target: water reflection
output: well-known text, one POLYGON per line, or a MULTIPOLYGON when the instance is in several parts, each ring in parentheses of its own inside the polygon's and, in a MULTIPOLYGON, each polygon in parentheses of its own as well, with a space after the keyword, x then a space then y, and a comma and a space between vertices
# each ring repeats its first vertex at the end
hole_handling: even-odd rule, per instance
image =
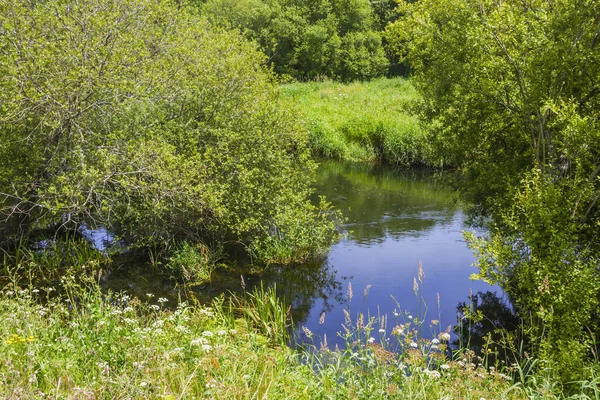
MULTIPOLYGON (((434 176, 423 171, 407 170, 331 162, 326 162, 319 167, 316 188, 317 195, 324 195, 348 218, 344 226, 345 238, 333 246, 326 259, 318 263, 288 267, 271 266, 265 270, 252 271, 252 266, 241 266, 218 270, 214 282, 193 288, 193 294, 202 301, 209 301, 212 297, 226 292, 241 292, 240 275, 244 276, 248 290, 262 282, 267 285, 277 285, 278 292, 292 305, 294 322, 306 326, 317 335, 322 337, 326 334, 330 345, 343 344, 336 337, 344 322, 344 308, 348 306, 354 318, 360 311, 366 316, 386 315, 392 320, 394 310, 400 308, 424 320, 441 320, 442 329, 456 324, 456 305, 464 300, 471 292, 494 290, 488 284, 469 280, 470 273, 477 272, 471 265, 475 259, 463 240, 464 217, 451 192, 438 183, 434 176), (427 305, 419 310, 420 301, 413 293, 413 278, 416 274, 419 261, 423 263, 425 277, 419 294, 427 305), (344 297, 348 283, 352 283, 356 294, 350 303, 344 297), (362 297, 363 289, 371 284, 369 296, 362 297), (327 315, 321 320, 323 311, 327 315)), ((107 281, 107 285, 117 289, 126 288, 143 298, 146 292, 157 291, 176 300, 180 294, 174 283, 154 275, 150 268, 140 266, 133 268, 124 268, 107 281), (151 290, 145 287, 141 277, 151 286, 151 290)))
POLYGON ((469 347, 477 353, 487 353, 489 365, 494 365, 497 360, 502 360, 510 364, 518 358, 514 356, 527 350, 527 339, 523 336, 524 330, 520 328, 520 321, 509 301, 495 292, 488 291, 484 292, 481 291, 474 295, 470 296, 469 300, 458 304, 457 311, 459 318, 459 324, 454 328, 458 338, 453 344, 459 348, 469 347), (490 352, 484 351, 489 347, 490 352))

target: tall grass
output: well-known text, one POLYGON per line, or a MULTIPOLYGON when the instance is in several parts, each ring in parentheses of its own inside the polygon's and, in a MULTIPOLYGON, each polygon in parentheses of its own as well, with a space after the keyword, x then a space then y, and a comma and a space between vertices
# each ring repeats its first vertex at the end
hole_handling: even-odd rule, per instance
MULTIPOLYGON (((482 359, 467 351, 452 359, 445 348, 447 338, 429 340, 417 332, 425 325, 425 315, 410 318, 402 311, 391 321, 384 317, 352 316, 352 310, 348 309, 343 337, 348 339, 344 349, 330 348, 324 340, 312 347, 294 350, 285 345, 289 325, 288 308, 276 297, 274 288, 260 287, 231 302, 218 298, 211 307, 181 302, 176 305, 149 293, 140 299, 121 293, 103 292, 98 285, 98 275, 65 272, 57 284, 36 286, 12 276, 0 291, 0 387, 0 398, 14 399, 63 398, 153 398, 172 399, 195 398, 233 399, 351 399, 425 399, 564 398, 554 381, 523 364, 516 384, 508 377, 483 365, 482 359), (396 341, 398 348, 389 347, 391 341, 396 341)), ((590 379, 577 383, 580 389, 572 398, 598 398, 599 369, 590 368, 590 379)))
POLYGON ((426 136, 411 108, 415 106, 418 96, 416 91, 408 79, 402 78, 383 79, 345 84, 330 82, 319 83, 315 82, 295 83, 282 86, 283 96, 300 108, 305 114, 305 124, 309 131, 310 143, 315 152, 323 157, 362 162, 384 162, 408 166, 413 165, 423 165, 432 166, 437 164, 426 136))

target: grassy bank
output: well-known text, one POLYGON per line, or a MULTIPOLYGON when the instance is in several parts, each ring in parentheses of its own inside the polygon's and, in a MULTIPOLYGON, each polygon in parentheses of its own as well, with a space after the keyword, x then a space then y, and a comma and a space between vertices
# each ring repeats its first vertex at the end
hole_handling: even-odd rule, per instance
MULTIPOLYGON (((229 301, 218 299, 211 307, 184 303, 176 305, 149 292, 141 299, 122 294, 102 292, 97 284, 98 272, 88 274, 80 271, 76 277, 68 273, 53 284, 36 287, 19 285, 14 281, 5 285, 0 294, 0 398, 32 399, 50 397, 59 399, 80 398, 157 398, 170 399, 193 398, 237 399, 264 398, 322 399, 326 398, 481 399, 562 398, 560 386, 544 376, 529 376, 522 367, 510 367, 501 371, 486 367, 486 360, 468 351, 460 351, 450 358, 447 346, 448 336, 431 322, 434 339, 421 338, 415 329, 427 322, 409 318, 405 321, 373 319, 346 310, 345 330, 340 335, 346 339, 347 349, 328 348, 326 338, 315 338, 306 328, 304 332, 315 344, 298 349, 288 348, 290 327, 287 307, 276 299, 274 289, 259 289, 229 301)), ((577 398, 599 398, 594 380, 580 383, 577 398)))
POLYGON ((287 84, 281 88, 284 97, 296 104, 304 112, 304 122, 310 133, 310 143, 315 153, 325 157, 351 161, 370 162, 385 162, 402 165, 435 165, 436 163, 424 132, 420 127, 417 119, 410 110, 419 97, 408 79, 402 78, 382 79, 346 84, 330 82, 319 83, 313 82, 287 84))

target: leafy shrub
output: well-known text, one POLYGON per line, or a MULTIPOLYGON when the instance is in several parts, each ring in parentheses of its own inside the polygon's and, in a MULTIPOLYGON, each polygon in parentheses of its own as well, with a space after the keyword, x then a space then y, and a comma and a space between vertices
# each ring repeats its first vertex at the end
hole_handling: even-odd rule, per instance
POLYGON ((237 33, 214 28, 204 19, 194 16, 186 6, 176 7, 171 1, 129 0, 121 2, 98 0, 70 5, 58 0, 39 2, 18 1, 0 4, 0 72, 4 78, 0 84, 0 213, 5 218, 2 239, 56 224, 74 229, 86 222, 90 226, 104 226, 131 246, 161 245, 175 238, 198 242, 208 239, 237 241, 247 245, 267 238, 274 228, 281 233, 288 214, 303 214, 302 221, 322 239, 333 229, 308 202, 315 165, 309 157, 306 133, 301 128, 295 112, 280 101, 271 72, 264 68, 265 57, 237 33))

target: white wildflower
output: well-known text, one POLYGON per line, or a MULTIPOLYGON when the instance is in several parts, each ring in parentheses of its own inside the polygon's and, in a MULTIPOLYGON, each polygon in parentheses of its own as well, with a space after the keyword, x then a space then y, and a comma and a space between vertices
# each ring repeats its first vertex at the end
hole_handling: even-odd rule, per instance
POLYGON ((411 342, 410 345, 411 348, 418 348, 418 344, 415 342, 411 342))
POLYGON ((151 305, 148 307, 152 310, 153 310, 157 311, 161 309, 160 308, 158 305, 151 305))
POLYGON ((163 299, 162 297, 158 299, 157 302, 162 304, 163 303, 169 302, 168 301, 168 299, 164 298, 163 299))
POLYGON ((198 346, 203 345, 208 343, 207 339, 203 338, 196 338, 198 339, 193 339, 190 343, 191 346, 198 346))
POLYGON ((441 375, 439 371, 425 369, 423 372, 429 376, 431 378, 438 379, 442 376, 441 375))
POLYGON ((226 335, 227 333, 227 331, 223 330, 218 330, 217 333, 217 335, 222 336, 226 335))
POLYGON ((209 331, 204 331, 203 333, 202 331, 202 336, 206 337, 210 337, 214 336, 213 332, 209 331))
POLYGON ((212 350, 212 346, 208 344, 205 344, 201 346, 202 350, 208 352, 212 350))
POLYGON ((376 339, 372 337, 371 336, 368 340, 369 343, 373 343, 375 340, 376 339))
POLYGON ((437 339, 435 338, 433 339, 432 339, 431 343, 435 345, 439 344, 441 342, 437 339))

